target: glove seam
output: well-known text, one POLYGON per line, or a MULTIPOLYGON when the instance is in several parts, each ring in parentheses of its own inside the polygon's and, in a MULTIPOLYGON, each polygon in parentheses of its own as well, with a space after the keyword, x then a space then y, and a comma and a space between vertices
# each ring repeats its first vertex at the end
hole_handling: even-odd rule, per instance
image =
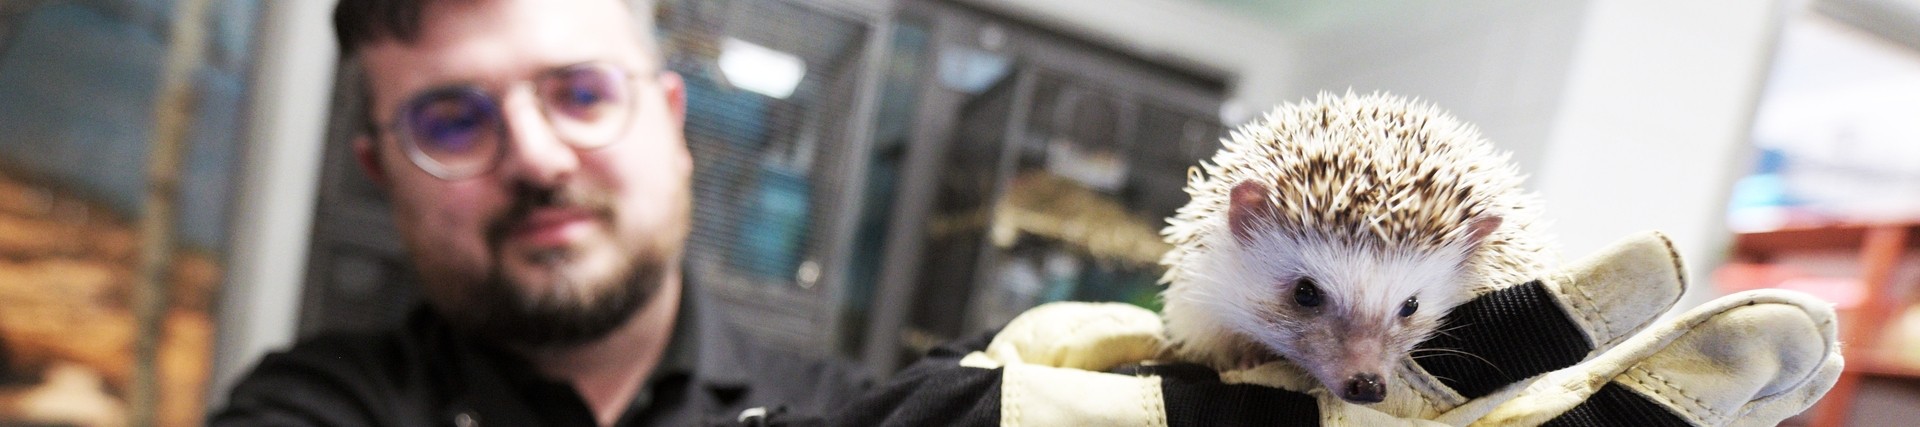
MULTIPOLYGON (((1667 346, 1687 333, 1691 333, 1696 328, 1723 315, 1729 314, 1741 308, 1751 308, 1751 306, 1761 306, 1761 304, 1780 304, 1780 306, 1789 306, 1789 308, 1796 308, 1807 315, 1807 306, 1794 302, 1788 298, 1781 298, 1772 294, 1751 294, 1751 292, 1759 292, 1759 290, 1749 290, 1749 292, 1741 292, 1741 294, 1734 294, 1734 296, 1739 296, 1746 299, 1739 303, 1732 306, 1724 306, 1724 308, 1718 308, 1718 313, 1711 315, 1705 315, 1687 323, 1681 323, 1685 326, 1677 330, 1686 332, 1664 340, 1662 346, 1667 346)), ((1680 387, 1672 387, 1672 383, 1667 383, 1668 388, 1692 399, 1695 404, 1701 404, 1702 410, 1707 410, 1707 414, 1716 415, 1716 419, 1726 419, 1726 415, 1716 414, 1710 406, 1706 406, 1697 398, 1693 398, 1687 394, 1685 390, 1680 389, 1680 387)), ((1643 365, 1637 364, 1629 368, 1647 373, 1647 377, 1653 377, 1653 379, 1660 379, 1654 375, 1651 375, 1651 371, 1647 371, 1643 365)), ((1828 331, 1822 330, 1821 336, 1826 338, 1830 342, 1836 342, 1833 335, 1828 335, 1828 331)), ((1836 317, 1827 317, 1819 322, 1823 325, 1829 321, 1836 321, 1836 317)), ((1825 358, 1831 358, 1838 355, 1833 352, 1828 352, 1825 358)), ((1750 399, 1746 404, 1753 404, 1750 399)), ((1671 406, 1678 406, 1675 401, 1671 406)), ((1797 387, 1789 387, 1789 389, 1797 389, 1797 387)), ((1666 379, 1661 379, 1664 384, 1666 379)), ((1809 373, 1810 380, 1812 373, 1809 373)), ((1745 409, 1745 406, 1740 407, 1745 409)))
MULTIPOLYGON (((1608 317, 1590 308, 1595 308, 1597 304, 1595 299, 1584 286, 1573 286, 1573 291, 1571 295, 1579 299, 1579 305, 1569 304, 1573 310, 1579 312, 1580 316, 1585 319, 1591 328, 1602 329, 1598 331, 1590 330, 1583 330, 1591 347, 1597 348, 1604 344, 1594 334, 1603 334, 1608 337, 1614 337, 1616 328, 1608 317)), ((1560 273, 1562 284, 1572 285, 1575 281, 1571 274, 1560 273)))
POLYGON ((1346 425, 1348 421, 1345 411, 1332 410, 1333 406, 1340 404, 1337 398, 1325 393, 1316 394, 1316 405, 1327 419, 1323 420, 1323 425, 1346 425), (1330 400, 1335 402, 1330 404, 1330 400))
MULTIPOLYGON (((1654 393, 1670 407, 1686 412, 1696 419, 1706 419, 1698 415, 1703 411, 1717 421, 1723 421, 1728 418, 1714 410, 1700 399, 1691 395, 1683 389, 1641 365, 1647 360, 1643 358, 1622 372, 1629 378, 1642 383, 1648 383, 1635 377, 1644 377, 1665 385, 1664 390, 1643 390, 1643 393, 1654 393), (1688 407, 1673 399, 1668 391, 1690 400, 1694 405, 1688 407)), ((1674 334, 1661 340, 1657 347, 1664 348, 1670 345, 1699 326, 1725 315, 1736 309, 1761 304, 1784 304, 1792 306, 1799 306, 1789 301, 1784 301, 1773 298, 1751 298, 1738 304, 1722 307, 1712 314, 1696 318, 1674 325, 1668 326, 1674 334)))
POLYGON ((1002 371, 1003 381, 1002 394, 1002 407, 1000 425, 1016 427, 1022 424, 1020 415, 1022 400, 1021 390, 1024 385, 1011 368, 1002 371))
MULTIPOLYGON (((1775 301, 1774 304, 1782 304, 1798 308, 1811 320, 1817 317, 1816 328, 1829 345, 1820 359, 1815 362, 1813 366, 1823 366, 1833 359, 1838 358, 1844 359, 1837 337, 1836 317, 1830 316, 1816 316, 1809 307, 1789 301, 1775 301)), ((1740 418, 1748 416, 1756 410, 1756 405, 1794 395, 1796 390, 1801 390, 1809 386, 1820 377, 1821 368, 1816 367, 1789 386, 1782 388, 1780 392, 1757 397, 1738 408, 1740 418)), ((1758 301, 1746 305, 1757 305, 1758 301)), ((1833 384, 1827 384, 1830 389, 1833 384)))
MULTIPOLYGON (((1735 304, 1718 308, 1717 312, 1679 324, 1673 330, 1679 333, 1661 340, 1659 347, 1664 348, 1701 325, 1741 308, 1765 304, 1779 304, 1801 309, 1805 313, 1805 306, 1794 301, 1770 295, 1750 295, 1753 291, 1737 294, 1728 297, 1739 297, 1746 300, 1735 304)), ((1692 400, 1702 409, 1720 422, 1728 418, 1714 411, 1700 400, 1689 395, 1685 391, 1657 376, 1643 366, 1637 364, 1628 369, 1627 373, 1638 372, 1666 384, 1667 388, 1692 400)), ((1679 403, 1667 398, 1669 406, 1684 410, 1679 403)), ((1835 318, 1829 317, 1820 323, 1832 322, 1835 318)), ((1688 411, 1690 415, 1697 415, 1696 411, 1688 411)), ((1832 357, 1836 355, 1831 353, 1826 357, 1832 357)), ((1830 336, 1823 331, 1822 335, 1830 336)))
MULTIPOLYGON (((1655 231, 1654 234, 1663 245, 1674 270, 1675 274, 1676 283, 1680 284, 1683 292, 1684 292, 1688 279, 1684 261, 1681 257, 1680 253, 1672 240, 1664 233, 1655 231)), ((1678 295, 1675 300, 1677 303, 1678 295)))
POLYGON ((1688 392, 1680 386, 1643 366, 1635 365, 1631 369, 1639 374, 1635 376, 1646 378, 1665 386, 1658 390, 1649 390, 1657 394, 1671 406, 1686 412, 1695 419, 1708 420, 1715 420, 1714 424, 1727 419, 1725 415, 1721 414, 1704 401, 1688 392), (1685 404, 1679 399, 1684 399, 1692 404, 1685 404))
POLYGON ((1167 427, 1168 423, 1166 409, 1164 404, 1165 398, 1162 393, 1161 377, 1155 376, 1146 379, 1142 386, 1147 388, 1147 393, 1143 393, 1141 405, 1145 413, 1150 417, 1147 424, 1151 427, 1167 427))
MULTIPOLYGON (((1445 387, 1435 377, 1410 358, 1402 362, 1402 378, 1408 381, 1411 388, 1416 388, 1416 393, 1431 411, 1438 413, 1443 413, 1458 407, 1463 403, 1446 402, 1444 410, 1443 404, 1435 402, 1434 395, 1441 395, 1449 397, 1458 396, 1458 392, 1445 387)), ((1464 396, 1453 400, 1464 401, 1464 396)))

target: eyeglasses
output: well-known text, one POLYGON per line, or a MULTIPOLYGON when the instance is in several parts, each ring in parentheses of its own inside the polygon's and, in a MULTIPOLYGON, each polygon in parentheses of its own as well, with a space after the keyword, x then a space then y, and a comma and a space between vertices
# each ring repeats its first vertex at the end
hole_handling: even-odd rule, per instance
MULTIPOLYGON (((472 85, 454 85, 432 89, 415 96, 403 104, 389 128, 413 163, 430 174, 444 180, 462 179, 493 170, 509 150, 506 120, 498 97, 472 85)), ((589 150, 605 147, 624 136, 633 119, 637 104, 632 75, 622 68, 598 62, 572 65, 543 72, 533 80, 537 102, 555 135, 573 148, 589 150)))

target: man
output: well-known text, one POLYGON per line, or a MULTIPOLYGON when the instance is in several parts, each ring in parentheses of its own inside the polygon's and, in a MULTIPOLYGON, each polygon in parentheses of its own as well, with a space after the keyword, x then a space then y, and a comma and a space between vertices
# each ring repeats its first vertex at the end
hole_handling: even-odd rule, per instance
POLYGON ((363 70, 369 124, 352 147, 364 171, 391 199, 395 223, 422 280, 425 303, 400 331, 374 335, 320 337, 266 358, 234 388, 230 406, 213 416, 212 425, 683 425, 735 420, 748 409, 789 417, 823 414, 862 386, 846 369, 756 348, 699 303, 697 287, 685 282, 680 264, 690 224, 691 159, 683 135, 685 95, 682 79, 665 69, 651 33, 651 7, 612 0, 341 0, 334 18, 343 57, 363 70))

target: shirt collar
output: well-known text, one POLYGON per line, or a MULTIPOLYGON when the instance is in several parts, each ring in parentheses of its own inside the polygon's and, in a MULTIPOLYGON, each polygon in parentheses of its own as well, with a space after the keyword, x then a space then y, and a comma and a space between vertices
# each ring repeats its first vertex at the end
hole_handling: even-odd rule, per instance
POLYGON ((670 337, 659 364, 649 376, 646 382, 650 385, 665 377, 675 375, 689 375, 699 372, 702 367, 698 365, 701 355, 699 351, 702 342, 706 341, 700 335, 703 330, 695 295, 693 289, 683 289, 670 337))
POLYGON ((660 363, 648 377, 630 405, 632 413, 644 411, 674 378, 685 378, 694 389, 688 391, 710 393, 721 401, 731 400, 728 396, 740 396, 750 385, 738 350, 737 339, 722 313, 711 307, 705 291, 691 279, 683 279, 681 296, 672 332, 660 363))
MULTIPOLYGON (((680 367, 693 369, 694 381, 716 388, 746 388, 749 384, 739 346, 741 339, 720 311, 714 308, 705 290, 692 279, 683 280, 683 295, 681 309, 686 311, 678 318, 686 323, 676 325, 667 356, 680 367), (689 341, 682 342, 683 337, 689 341)), ((690 271, 684 277, 693 277, 690 271)))

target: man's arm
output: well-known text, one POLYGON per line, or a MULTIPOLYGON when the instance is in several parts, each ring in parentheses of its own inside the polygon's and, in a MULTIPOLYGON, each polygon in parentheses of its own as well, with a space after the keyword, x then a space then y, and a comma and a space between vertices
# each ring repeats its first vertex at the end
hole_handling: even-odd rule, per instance
POLYGON ((997 425, 1000 419, 1000 386, 1001 370, 965 367, 960 365, 961 358, 985 348, 995 333, 989 332, 974 338, 947 343, 930 351, 926 356, 893 376, 881 387, 874 388, 844 407, 832 417, 832 425, 866 426, 875 425, 922 425, 989 426, 997 425))
POLYGON ((303 343, 288 351, 267 355, 233 388, 226 406, 211 414, 207 425, 219 427, 258 426, 384 426, 417 425, 399 421, 402 414, 397 409, 405 400, 376 385, 383 381, 400 380, 368 372, 364 362, 382 346, 343 338, 324 338, 303 343))

